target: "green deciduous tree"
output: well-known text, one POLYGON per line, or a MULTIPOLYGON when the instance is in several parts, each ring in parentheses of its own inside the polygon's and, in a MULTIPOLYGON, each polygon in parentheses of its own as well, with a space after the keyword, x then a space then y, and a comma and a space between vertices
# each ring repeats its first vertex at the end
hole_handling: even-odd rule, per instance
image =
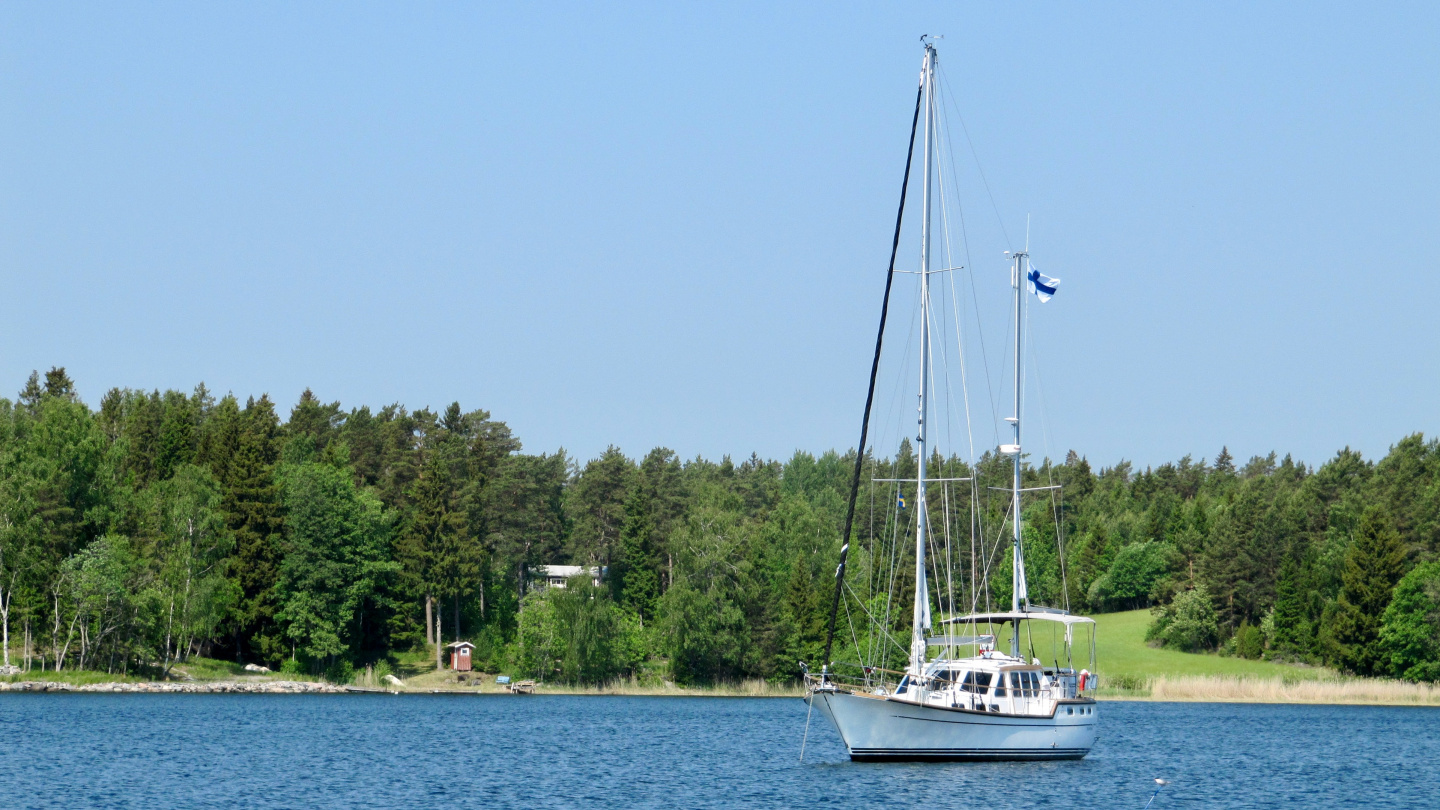
POLYGON ((1440 563, 1433 562, 1418 566, 1403 577, 1394 589, 1394 595, 1382 618, 1378 641, 1384 656, 1383 668, 1394 676, 1414 681, 1440 681, 1440 563))
POLYGON ((293 652, 318 670, 359 654, 362 640, 384 625, 383 612, 390 608, 387 586, 400 570, 388 555, 390 526, 377 497, 356 488, 349 470, 313 462, 281 466, 278 476, 282 500, 286 510, 284 556, 277 585, 277 619, 293 652))
POLYGON ((1108 571, 1091 585, 1088 596, 1090 603, 1103 609, 1125 610, 1148 606, 1157 585, 1176 568, 1179 554, 1170 543, 1150 541, 1127 545, 1117 554, 1108 571))
POLYGON ((675 678, 684 684, 739 678, 745 671, 748 637, 744 604, 744 582, 749 564, 741 550, 746 546, 745 530, 734 513, 717 506, 701 506, 677 535, 676 580, 660 601, 661 629, 675 678))
POLYGON ((225 562, 233 547, 233 538, 225 524, 219 487, 207 469, 184 463, 174 469, 170 477, 147 488, 141 501, 142 552, 151 565, 147 595, 155 604, 153 636, 158 640, 160 665, 163 672, 192 653, 197 642, 211 639, 239 596, 233 582, 226 575, 225 562))
POLYGON ((520 616, 520 663, 523 671, 536 677, 570 683, 597 684, 633 672, 642 656, 638 625, 615 604, 606 588, 593 586, 589 576, 573 577, 564 588, 546 588, 528 594, 520 616))
POLYGON ((1211 596, 1201 584, 1194 589, 1177 594, 1172 603, 1154 609, 1155 619, 1147 632, 1147 640, 1158 640, 1166 646, 1188 652, 1213 649, 1219 640, 1219 627, 1217 615, 1211 596))

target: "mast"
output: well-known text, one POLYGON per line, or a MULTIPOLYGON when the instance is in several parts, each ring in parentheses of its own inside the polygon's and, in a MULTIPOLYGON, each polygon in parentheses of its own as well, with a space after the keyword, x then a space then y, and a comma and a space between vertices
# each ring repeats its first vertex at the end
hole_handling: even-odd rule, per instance
MULTIPOLYGON (((1022 351, 1023 286, 1025 279, 1025 268, 1028 254, 1023 251, 1013 254, 1012 282, 1014 307, 1013 320, 1015 328, 1014 339, 1014 415, 1006 420, 1013 425, 1013 444, 1001 450, 1013 455, 1012 512, 1013 545, 1012 562, 1012 612, 1019 613, 1023 607, 1028 608, 1028 593, 1024 567, 1022 537, 1022 466, 1021 443, 1022 351)), ((1019 622, 1015 622, 1012 638, 1012 656, 1019 657, 1019 622)))
POLYGON ((924 66, 922 71, 926 110, 922 228, 921 267, 920 370, 917 437, 918 459, 916 507, 916 549, 915 594, 910 661, 910 671, 918 676, 922 671, 926 654, 926 632, 931 625, 925 555, 929 529, 926 476, 927 452, 928 390, 931 356, 930 343, 929 282, 931 255, 931 216, 936 126, 935 71, 937 55, 933 45, 926 41, 924 66))

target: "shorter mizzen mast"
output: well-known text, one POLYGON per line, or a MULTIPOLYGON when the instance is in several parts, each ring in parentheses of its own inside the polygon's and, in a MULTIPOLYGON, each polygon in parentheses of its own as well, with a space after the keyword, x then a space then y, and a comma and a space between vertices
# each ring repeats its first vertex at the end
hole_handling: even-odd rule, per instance
MULTIPOLYGON (((1022 251, 1014 254, 1011 278, 1013 292, 1014 350, 1014 415, 1006 419, 1012 425, 1014 442, 1001 448, 1002 452, 1012 456, 1013 467, 1011 512, 1013 535, 1012 564, 1012 612, 1017 613, 1028 606, 1028 591, 1025 572, 1022 539, 1022 466, 1021 443, 1022 382, 1023 378, 1021 348, 1022 332, 1021 323, 1023 315, 1022 289, 1027 252, 1022 251)), ((1011 652, 1013 657, 1019 657, 1019 635, 1018 627, 1012 637, 1011 652)))
MULTIPOLYGON (((1012 254, 1013 263, 1011 277, 1013 294, 1014 350, 1014 415, 1004 420, 1012 424, 1014 443, 1001 446, 1001 453, 1012 456, 1012 498, 1011 511, 1013 535, 1012 566, 1012 613, 1029 612, 1028 589, 1024 563, 1022 505, 1023 486, 1022 481, 1021 423, 1023 382, 1022 349, 1023 292, 1026 284, 1042 303, 1049 300, 1057 291, 1059 280, 1047 277, 1030 267, 1028 249, 1012 254)), ((1011 650, 1012 657, 1019 657, 1020 642, 1018 627, 1012 637, 1011 650)), ((1039 487, 1036 489, 1052 489, 1055 487, 1039 487)))

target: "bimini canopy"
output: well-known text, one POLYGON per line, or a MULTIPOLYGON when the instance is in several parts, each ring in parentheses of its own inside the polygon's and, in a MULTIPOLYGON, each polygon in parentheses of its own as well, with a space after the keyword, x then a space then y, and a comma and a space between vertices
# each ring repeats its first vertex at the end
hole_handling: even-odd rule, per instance
POLYGON ((1050 621, 1063 624, 1068 629, 1075 624, 1095 624, 1094 620, 1088 617, 1071 615, 1065 612, 1047 608, 1048 609, 1016 612, 1005 612, 974 614, 950 618, 941 621, 940 624, 1003 624, 1007 622, 1032 621, 1050 621))

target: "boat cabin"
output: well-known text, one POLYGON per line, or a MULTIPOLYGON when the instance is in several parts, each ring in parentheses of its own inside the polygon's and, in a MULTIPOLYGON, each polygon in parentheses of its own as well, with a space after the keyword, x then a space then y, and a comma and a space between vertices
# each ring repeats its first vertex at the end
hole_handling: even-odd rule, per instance
MULTIPOLYGON (((1060 704, 1068 702, 1083 703, 1082 713, 1093 713, 1093 701, 1085 693, 1095 682, 1087 669, 1077 670, 1069 664, 1075 625, 1093 625, 1093 620, 1058 612, 1040 613, 1026 612, 965 616, 947 620, 943 624, 968 626, 977 630, 976 634, 927 639, 929 643, 953 654, 955 647, 967 644, 975 647, 977 655, 964 658, 945 656, 925 664, 922 677, 907 673, 888 697, 926 705, 1016 715, 1050 715, 1053 711, 1075 713, 1077 707, 1060 708, 1060 704), (1058 657, 1049 668, 1037 658, 1029 660, 993 650, 996 634, 978 634, 978 627, 1010 624, 1019 629, 1021 622, 1033 620, 1056 623, 1064 629, 1064 667, 1058 657)), ((1093 631, 1089 640, 1093 667, 1093 631)))

